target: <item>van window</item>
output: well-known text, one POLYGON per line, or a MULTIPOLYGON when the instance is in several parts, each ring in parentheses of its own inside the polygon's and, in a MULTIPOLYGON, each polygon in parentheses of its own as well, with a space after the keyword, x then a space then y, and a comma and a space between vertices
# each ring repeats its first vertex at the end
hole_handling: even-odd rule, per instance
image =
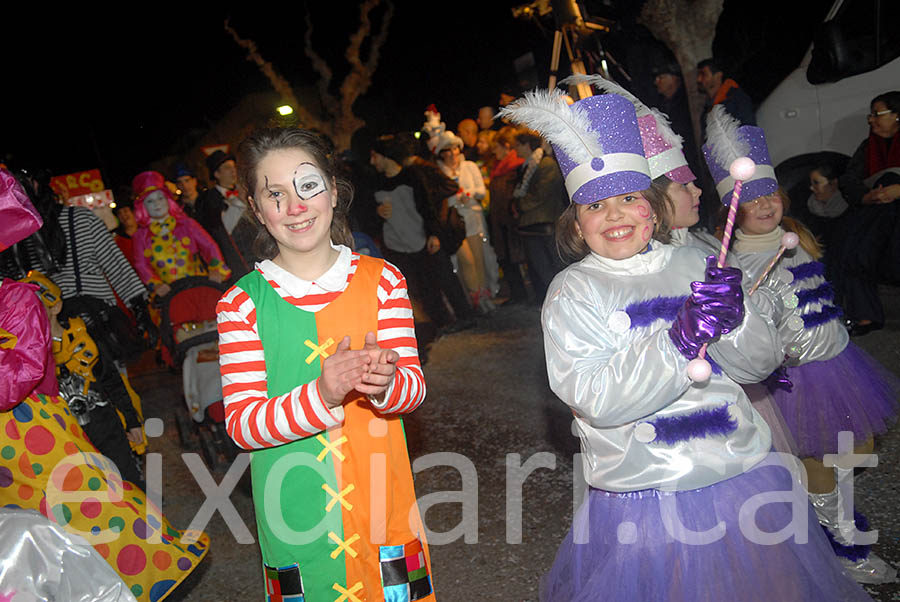
POLYGON ((807 72, 807 80, 813 84, 835 82, 847 77, 876 69, 900 56, 900 33, 896 26, 900 19, 900 3, 895 0, 846 0, 833 19, 822 24, 816 34, 810 63, 807 72))

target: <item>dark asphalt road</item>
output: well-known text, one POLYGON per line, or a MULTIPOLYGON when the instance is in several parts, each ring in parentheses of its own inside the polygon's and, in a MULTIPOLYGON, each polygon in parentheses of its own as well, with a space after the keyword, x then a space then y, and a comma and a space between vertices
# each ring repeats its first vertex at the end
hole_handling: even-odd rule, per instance
MULTIPOLYGON (((415 462, 417 489, 431 536, 435 585, 439 600, 446 601, 536 601, 539 576, 550 567, 557 547, 569 527, 573 510, 573 456, 578 450, 577 439, 570 434, 571 415, 547 388, 537 308, 518 306, 499 310, 492 321, 479 328, 439 339, 431 348, 430 361, 425 369, 429 393, 425 404, 406 420, 410 451, 415 462), (465 513, 460 491, 468 492, 465 513)), ((153 440, 151 451, 162 454, 164 511, 175 526, 186 528, 204 502, 203 490, 187 468, 176 433, 174 413, 180 410, 180 376, 153 369, 134 376, 133 383, 144 399, 146 415, 160 417, 166 426, 162 436, 153 440)), ((212 539, 210 556, 193 577, 168 600, 207 601, 262 600, 260 561, 256 543, 240 544, 218 513, 205 526, 212 539)), ((880 532, 876 552, 895 565, 900 564, 900 523, 897 504, 900 477, 900 426, 878 440, 879 466, 863 473, 856 481, 858 506, 880 532)), ((886 328, 855 341, 900 376, 900 289, 882 289, 889 316, 886 328)), ((229 497, 249 533, 255 534, 252 503, 240 486, 229 497)), ((877 601, 900 600, 900 584, 867 588, 877 601)), ((224 475, 224 468, 212 473, 217 483, 224 475)))

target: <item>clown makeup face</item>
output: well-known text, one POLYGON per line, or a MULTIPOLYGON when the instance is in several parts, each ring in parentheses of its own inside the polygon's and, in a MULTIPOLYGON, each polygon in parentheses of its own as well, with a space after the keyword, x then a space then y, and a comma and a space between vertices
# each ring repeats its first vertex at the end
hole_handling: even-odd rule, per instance
POLYGON ((143 200, 144 206, 149 216, 152 220, 158 220, 162 219, 168 215, 168 199, 162 191, 157 190, 148 194, 143 200))
POLYGON ((685 184, 675 182, 671 182, 666 189, 666 194, 671 202, 674 212, 671 219, 671 228, 686 228, 695 225, 699 220, 699 214, 700 198, 702 191, 692 182, 685 184))
POLYGON ((330 248, 330 230, 336 199, 332 188, 327 187, 325 177, 307 152, 298 148, 270 151, 259 163, 257 169, 258 190, 253 192, 254 210, 259 220, 276 240, 280 254, 303 254, 330 248))
POLYGON ((594 253, 606 258, 619 260, 631 257, 643 251, 647 246, 654 232, 657 219, 649 203, 639 191, 612 197, 589 204, 577 205, 576 231, 594 253))
POLYGON ((741 203, 737 218, 737 224, 744 233, 754 235, 768 234, 774 230, 781 222, 783 214, 783 205, 780 197, 777 193, 760 197, 746 203, 741 203))

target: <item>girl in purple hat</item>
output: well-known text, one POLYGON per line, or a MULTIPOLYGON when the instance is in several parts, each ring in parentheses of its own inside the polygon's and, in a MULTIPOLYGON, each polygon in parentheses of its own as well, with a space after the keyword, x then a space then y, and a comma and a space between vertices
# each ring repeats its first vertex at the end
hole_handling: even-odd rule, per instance
POLYGON ((839 516, 842 497, 836 482, 834 468, 823 465, 823 455, 838 453, 838 432, 853 432, 854 453, 867 454, 874 450, 873 435, 884 433, 896 417, 898 380, 875 360, 849 340, 840 309, 833 304, 834 290, 824 276, 825 267, 818 260, 823 254, 813 235, 799 222, 784 215, 788 206, 788 197, 779 186, 775 193, 760 196, 740 206, 733 250, 752 281, 756 280, 778 250, 785 231, 799 233, 800 246, 787 251, 765 280, 765 285, 782 299, 783 309, 775 318, 784 345, 786 378, 768 380, 771 395, 797 447, 797 453, 807 470, 809 496, 819 520, 847 571, 858 581, 864 583, 882 583, 896 580, 896 570, 863 546, 856 545, 842 529, 855 521, 857 529, 865 531, 865 518, 859 515, 842 520, 839 516))
POLYGON ((574 262, 553 279, 541 312, 550 387, 572 411, 584 458, 584 476, 590 488, 550 571, 542 580, 542 601, 645 600, 868 600, 866 593, 844 576, 801 491, 794 491, 792 474, 771 453, 770 429, 751 406, 739 383, 760 381, 781 362, 780 340, 768 314, 743 295, 740 270, 720 267, 696 247, 673 247, 654 240, 663 207, 643 194, 652 184, 632 104, 618 95, 588 97, 568 107, 558 91, 536 91, 502 111, 503 116, 541 132, 553 145, 572 201, 557 226, 559 247, 574 262), (692 382, 687 367, 704 346, 713 371, 706 383, 692 382))

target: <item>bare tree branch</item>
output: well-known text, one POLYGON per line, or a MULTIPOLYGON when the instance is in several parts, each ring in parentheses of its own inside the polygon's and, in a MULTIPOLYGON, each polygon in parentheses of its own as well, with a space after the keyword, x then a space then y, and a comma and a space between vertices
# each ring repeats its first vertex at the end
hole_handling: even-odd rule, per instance
POLYGON ((337 112, 336 104, 336 100, 329 91, 333 75, 331 70, 327 63, 314 49, 312 45, 312 39, 313 25, 310 12, 307 5, 306 18, 306 30, 304 38, 304 52, 311 64, 313 68, 320 76, 317 86, 322 103, 326 111, 332 115, 337 112))
POLYGON ((373 9, 380 5, 381 0, 367 0, 360 6, 360 27, 351 37, 345 56, 351 65, 351 70, 342 83, 341 88, 341 129, 348 128, 351 133, 365 124, 353 115, 352 106, 356 99, 367 91, 371 84, 373 74, 377 66, 380 55, 380 50, 386 40, 391 19, 393 15, 394 7, 392 0, 387 0, 385 13, 382 18, 379 32, 371 37, 368 58, 364 62, 359 54, 363 43, 368 36, 372 35, 372 27, 370 15, 373 9))
POLYGON ((241 38, 237 31, 229 25, 228 18, 224 23, 224 28, 233 38, 238 45, 247 50, 247 60, 255 63, 263 74, 267 77, 275 89, 295 110, 300 121, 311 127, 319 126, 319 121, 300 104, 289 82, 275 70, 274 66, 263 58, 254 41, 241 38))

